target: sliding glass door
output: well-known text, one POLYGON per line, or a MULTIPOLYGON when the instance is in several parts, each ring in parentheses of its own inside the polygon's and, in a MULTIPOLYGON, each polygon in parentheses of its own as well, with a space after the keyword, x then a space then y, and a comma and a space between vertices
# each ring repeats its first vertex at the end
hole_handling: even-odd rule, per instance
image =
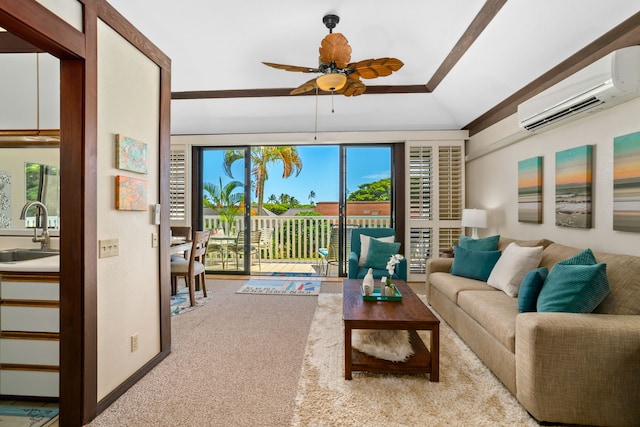
POLYGON ((341 182, 340 203, 341 251, 339 275, 346 275, 351 244, 351 229, 356 228, 367 228, 392 227, 392 150, 390 145, 380 145, 368 146, 358 145, 356 146, 343 146, 341 150, 341 182))
POLYGON ((194 203, 198 216, 193 223, 198 224, 198 228, 212 231, 205 263, 207 271, 232 274, 247 274, 250 270, 250 264, 254 249, 251 244, 250 214, 251 187, 247 172, 249 149, 229 147, 223 148, 195 148, 194 157, 199 162, 197 186, 194 190, 194 203))

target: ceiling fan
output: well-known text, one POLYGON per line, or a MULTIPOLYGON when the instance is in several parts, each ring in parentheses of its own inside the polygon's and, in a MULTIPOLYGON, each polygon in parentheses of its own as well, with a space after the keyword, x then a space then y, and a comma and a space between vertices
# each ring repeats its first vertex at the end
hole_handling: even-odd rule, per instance
POLYGON ((340 93, 346 96, 357 96, 363 94, 366 90, 366 86, 360 79, 370 79, 387 76, 400 69, 405 64, 397 58, 388 58, 368 59, 356 62, 350 62, 352 50, 346 38, 340 33, 331 32, 339 22, 339 16, 330 14, 323 17, 323 22, 329 30, 329 34, 322 40, 319 50, 319 64, 318 68, 279 64, 267 62, 262 63, 268 66, 292 72, 313 73, 323 74, 304 83, 290 92, 291 95, 295 95, 305 93, 318 88, 323 91, 340 93))

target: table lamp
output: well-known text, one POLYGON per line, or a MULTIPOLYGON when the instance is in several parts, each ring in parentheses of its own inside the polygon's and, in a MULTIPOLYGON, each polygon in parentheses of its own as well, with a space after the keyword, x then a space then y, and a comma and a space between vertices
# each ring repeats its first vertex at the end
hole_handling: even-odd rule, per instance
POLYGON ((487 211, 482 209, 464 209, 462 214, 461 225, 464 227, 472 227, 472 239, 478 239, 477 228, 487 228, 487 211))

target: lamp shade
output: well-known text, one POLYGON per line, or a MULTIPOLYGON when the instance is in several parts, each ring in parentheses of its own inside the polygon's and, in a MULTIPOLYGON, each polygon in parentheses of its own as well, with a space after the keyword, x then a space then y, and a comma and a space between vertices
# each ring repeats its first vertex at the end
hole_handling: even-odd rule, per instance
POLYGON ((480 209, 464 209, 462 214, 461 225, 467 227, 487 228, 487 211, 480 209))
POLYGON ((347 78, 344 74, 338 73, 328 73, 330 74, 325 74, 317 78, 316 81, 318 88, 324 91, 334 91, 342 89, 346 85, 347 78))
POLYGON ((464 209, 462 214, 461 225, 464 227, 472 227, 472 238, 478 239, 477 228, 487 228, 487 211, 480 209, 464 209))

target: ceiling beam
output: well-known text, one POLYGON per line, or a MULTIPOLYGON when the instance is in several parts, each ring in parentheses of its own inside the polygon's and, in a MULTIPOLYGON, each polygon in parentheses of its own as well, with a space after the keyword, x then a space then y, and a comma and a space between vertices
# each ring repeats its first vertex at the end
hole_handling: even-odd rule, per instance
POLYGON ((557 65, 479 117, 467 125, 463 129, 468 130, 470 136, 481 131, 516 112, 519 104, 527 100, 608 54, 618 49, 635 45, 640 45, 640 12, 639 12, 557 65))
POLYGON ((0 33, 0 54, 9 53, 40 53, 45 51, 27 42, 11 33, 5 31, 0 33))
POLYGON ((484 5, 461 37, 426 85, 429 92, 433 92, 436 88, 448 74, 462 57, 497 14, 507 0, 487 0, 484 5))
MULTIPOLYGON (((298 95, 291 95, 290 92, 295 88, 269 88, 267 89, 250 89, 228 90, 195 91, 173 92, 171 98, 176 100, 209 99, 234 98, 271 97, 292 96, 302 96, 315 95, 316 91, 312 91, 298 95)), ((393 86, 387 85, 380 85, 378 86, 367 86, 365 94, 397 94, 420 93, 428 93, 430 92, 425 85, 397 85, 393 86)), ((318 95, 330 95, 330 92, 319 91, 318 95)))

